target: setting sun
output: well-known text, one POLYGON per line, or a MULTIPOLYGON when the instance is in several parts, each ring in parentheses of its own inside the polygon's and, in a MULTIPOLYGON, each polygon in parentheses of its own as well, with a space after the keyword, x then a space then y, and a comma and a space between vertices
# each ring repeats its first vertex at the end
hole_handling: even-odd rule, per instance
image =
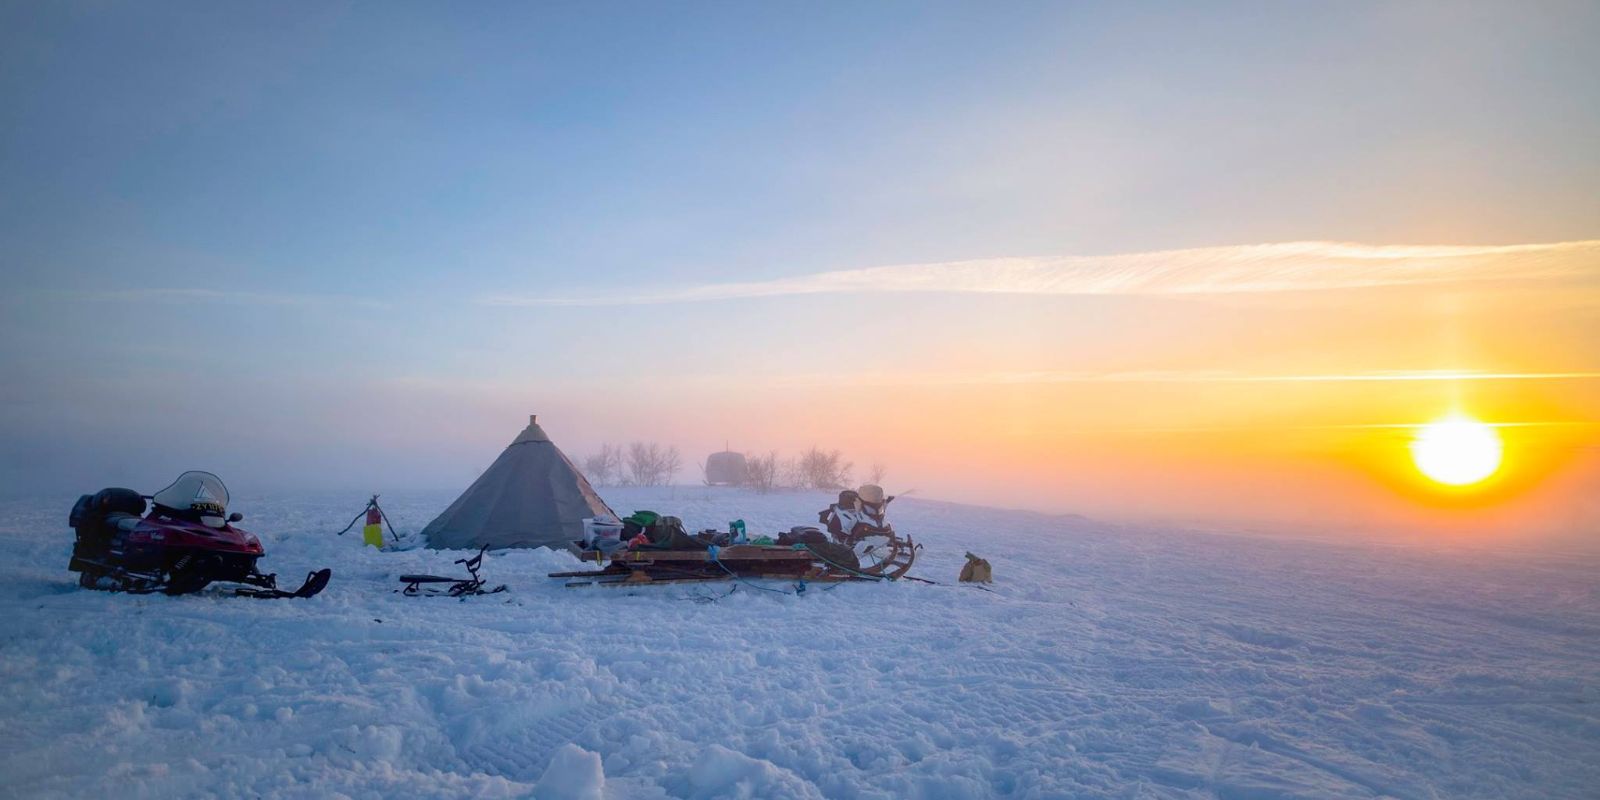
POLYGON ((1463 486, 1477 483, 1489 477, 1499 468, 1502 457, 1502 445, 1496 430, 1483 422, 1458 414, 1452 415, 1422 427, 1411 444, 1412 457, 1418 469, 1427 477, 1439 483, 1454 486, 1463 486))

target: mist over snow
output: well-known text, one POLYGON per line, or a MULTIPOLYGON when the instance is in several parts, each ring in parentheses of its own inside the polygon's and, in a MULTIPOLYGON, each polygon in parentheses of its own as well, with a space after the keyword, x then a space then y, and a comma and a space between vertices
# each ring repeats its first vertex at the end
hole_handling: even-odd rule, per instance
MULTIPOLYGON (((537 798, 541 800, 1047 800, 1596 799, 1600 791, 1600 3, 859 3, 241 3, 57 0, 0 3, 0 798, 537 798), (531 417, 618 513, 652 509, 703 528, 773 534, 810 523, 844 489, 898 496, 888 517, 922 548, 910 573, 929 582, 728 581, 699 553, 651 557, 651 570, 684 557, 717 582, 569 589, 546 574, 584 568, 571 553, 509 549, 485 554, 482 578, 507 592, 459 599, 402 597, 401 574, 461 575, 466 552, 426 550, 418 534, 496 461, 531 417), (78 551, 67 518, 79 495, 114 486, 149 495, 189 469, 216 473, 267 552, 260 567, 316 596, 253 600, 212 587, 182 597, 93 590, 253 579, 251 538, 204 522, 91 524, 78 551), (376 493, 402 535, 388 551, 337 535, 376 493), (768 493, 707 486, 702 464, 727 449, 746 456, 768 493), (957 585, 967 552, 992 562, 993 586, 957 585)), ((559 544, 602 506, 538 437, 541 458, 492 475, 456 509, 473 531, 527 537, 524 521, 560 511, 559 544)), ((194 509, 216 522, 221 487, 198 481, 194 509)))
MULTIPOLYGON (((67 564, 66 495, 0 502, 0 672, 0 771, 10 792, 29 797, 295 797, 338 792, 350 797, 857 798, 1214 797, 1587 798, 1596 784, 1600 696, 1600 561, 1527 552, 1291 542, 1134 527, 906 498, 892 505, 897 527, 926 546, 913 573, 941 583, 813 585, 801 596, 785 582, 617 589, 568 589, 544 572, 581 568, 573 557, 544 550, 491 553, 482 574, 510 591, 461 601, 396 595, 401 572, 451 572, 455 552, 365 549, 356 534, 333 535, 365 501, 363 494, 240 494, 232 502, 269 551, 263 567, 293 578, 317 565, 335 570, 327 591, 308 601, 256 601, 208 592, 184 597, 114 595, 77 589, 67 564), (968 549, 992 561, 996 580, 991 593, 952 583, 968 549)), ((829 496, 668 487, 604 492, 618 511, 647 508, 680 515, 692 529, 744 518, 754 534, 812 521, 829 496)), ((385 495, 385 507, 408 542, 454 495, 438 492, 385 495)))

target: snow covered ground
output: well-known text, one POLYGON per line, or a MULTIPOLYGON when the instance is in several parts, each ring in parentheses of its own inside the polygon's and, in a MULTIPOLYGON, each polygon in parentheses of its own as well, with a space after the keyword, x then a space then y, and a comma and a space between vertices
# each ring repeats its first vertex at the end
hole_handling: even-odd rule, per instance
MULTIPOLYGON (((1122 528, 1076 519, 904 499, 891 509, 898 527, 927 545, 913 574, 952 583, 968 549, 989 558, 998 580, 993 592, 909 583, 812 587, 802 596, 715 585, 569 590, 544 572, 579 567, 567 554, 519 552, 490 556, 483 572, 511 592, 459 601, 394 595, 399 572, 451 572, 456 554, 362 549, 358 534, 331 535, 362 507, 365 497, 236 497, 233 504, 270 552, 262 565, 294 582, 313 566, 335 569, 329 590, 311 601, 117 595, 79 590, 68 571, 70 496, 0 504, 0 795, 30 797, 455 797, 758 798, 1199 797, 1596 797, 1600 786, 1600 559, 1520 552, 1347 545, 1122 528)), ((755 533, 814 521, 824 496, 685 489, 605 491, 619 512, 645 507, 681 516, 693 527, 720 527, 741 516, 755 533)), ((383 498, 402 531, 415 531, 454 497, 451 492, 383 498)))

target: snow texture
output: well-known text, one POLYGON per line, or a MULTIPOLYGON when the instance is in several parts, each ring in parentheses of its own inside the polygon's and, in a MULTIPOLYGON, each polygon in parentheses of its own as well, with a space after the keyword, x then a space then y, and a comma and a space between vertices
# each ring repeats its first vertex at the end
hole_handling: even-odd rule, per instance
MULTIPOLYGON (((891 508, 898 527, 926 545, 914 573, 945 583, 814 585, 798 596, 733 584, 568 589, 544 573, 582 567, 564 552, 491 553, 482 574, 510 592, 461 600, 399 596, 396 575, 420 571, 453 574, 459 553, 362 548, 359 533, 333 535, 364 503, 365 497, 235 497, 231 505, 269 549, 263 565, 294 585, 312 567, 333 567, 331 586, 314 600, 255 601, 211 592, 177 598, 82 591, 65 569, 72 537, 64 522, 73 496, 0 502, 0 796, 99 797, 989 798, 1593 798, 1600 766, 1600 558, 1528 551, 1343 544, 1118 527, 1079 519, 903 499, 891 508), (995 565, 993 592, 952 584, 969 549, 995 565)), ((826 496, 677 488, 604 492, 621 514, 642 507, 680 516, 695 529, 744 518, 756 534, 813 521, 826 496)), ((452 498, 452 493, 383 496, 401 533, 413 535, 452 498)))
POLYGON ((534 795, 537 800, 601 800, 604 781, 603 766, 599 755, 569 743, 563 745, 556 751, 535 790, 534 795))

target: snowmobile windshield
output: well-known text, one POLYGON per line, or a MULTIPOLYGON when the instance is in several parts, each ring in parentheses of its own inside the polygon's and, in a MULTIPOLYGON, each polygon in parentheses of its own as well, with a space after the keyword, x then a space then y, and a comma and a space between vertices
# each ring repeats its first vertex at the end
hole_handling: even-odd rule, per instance
POLYGON ((213 526, 218 528, 225 513, 229 498, 228 491, 220 479, 212 473, 201 471, 188 471, 179 476, 173 483, 153 496, 154 504, 181 514, 198 516, 211 525, 209 518, 216 518, 218 522, 213 526))

